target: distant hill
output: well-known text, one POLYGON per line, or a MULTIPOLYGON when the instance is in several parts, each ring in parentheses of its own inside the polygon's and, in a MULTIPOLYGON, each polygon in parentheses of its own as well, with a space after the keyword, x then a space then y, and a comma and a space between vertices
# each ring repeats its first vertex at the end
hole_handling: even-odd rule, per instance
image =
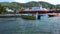
POLYGON ((59 8, 60 10, 60 4, 58 4, 57 3, 56 8, 59 8))
POLYGON ((8 3, 10 2, 0 2, 1 5, 5 7, 8 7, 12 9, 18 9, 24 7, 24 8, 31 7, 35 6, 39 4, 42 4, 43 7, 52 9, 53 8, 59 8, 60 10, 60 5, 55 5, 45 2, 41 1, 37 2, 33 1, 32 2, 24 3, 12 2, 8 3))

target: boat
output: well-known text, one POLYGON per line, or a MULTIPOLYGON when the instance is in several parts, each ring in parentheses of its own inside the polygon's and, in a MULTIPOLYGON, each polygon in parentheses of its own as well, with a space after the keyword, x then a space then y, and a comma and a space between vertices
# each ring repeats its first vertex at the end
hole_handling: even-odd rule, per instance
POLYGON ((47 15, 50 17, 53 17, 60 16, 60 14, 56 13, 52 13, 47 15))
MULTIPOLYGON (((31 16, 27 15, 22 15, 20 16, 24 19, 31 20, 36 20, 36 15, 31 15, 33 16, 29 15, 31 16)), ((38 21, 40 19, 40 15, 38 15, 37 17, 38 21)))
POLYGON ((32 7, 27 8, 24 10, 19 12, 19 13, 24 14, 36 14, 38 11, 38 14, 45 14, 43 13, 47 14, 45 13, 51 13, 55 12, 55 10, 51 10, 48 8, 43 8, 42 5, 38 4, 40 5, 32 7))
POLYGON ((40 14, 40 13, 47 13, 47 12, 52 12, 47 9, 42 7, 42 5, 36 6, 35 7, 31 7, 24 10, 24 11, 22 11, 20 13, 27 13, 28 15, 22 15, 22 18, 24 18, 24 19, 33 19, 33 20, 36 19, 36 14, 38 15, 38 19, 40 19, 40 15, 38 15, 38 14, 40 14), (29 16, 30 14, 35 14, 35 15, 31 15, 31 16, 29 16), (37 13, 39 13, 37 14, 37 13))
POLYGON ((23 19, 32 20, 36 20, 36 17, 34 16, 22 15, 21 15, 23 19))

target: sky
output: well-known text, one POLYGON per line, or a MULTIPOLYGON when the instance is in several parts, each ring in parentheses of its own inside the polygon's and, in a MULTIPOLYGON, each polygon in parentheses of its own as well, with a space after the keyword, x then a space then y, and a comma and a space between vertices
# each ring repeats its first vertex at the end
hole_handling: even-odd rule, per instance
POLYGON ((57 4, 60 4, 60 0, 0 0, 0 2, 15 2, 24 3, 32 1, 38 1, 36 2, 40 1, 44 1, 55 5, 57 4))
POLYGON ((15 0, 0 0, 0 2, 13 2, 15 0))

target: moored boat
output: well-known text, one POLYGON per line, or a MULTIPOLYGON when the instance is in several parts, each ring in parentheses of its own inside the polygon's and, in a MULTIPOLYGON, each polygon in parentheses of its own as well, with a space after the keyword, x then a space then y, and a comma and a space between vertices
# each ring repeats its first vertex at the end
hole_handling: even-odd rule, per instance
POLYGON ((58 14, 54 13, 48 14, 49 17, 53 17, 60 16, 60 14, 56 13, 58 14))
POLYGON ((43 8, 42 5, 38 5, 38 6, 26 8, 26 9, 20 12, 20 13, 31 14, 36 14, 38 11, 39 14, 44 13, 51 13, 55 11, 53 9, 52 11, 48 8, 43 8))
POLYGON ((36 17, 34 16, 22 15, 23 20, 24 19, 31 20, 36 20, 36 17))
POLYGON ((39 19, 40 19, 40 15, 37 15, 43 13, 53 12, 53 11, 48 10, 49 9, 43 8, 42 5, 36 6, 36 7, 31 7, 24 10, 25 10, 19 13, 26 13, 26 14, 36 14, 32 16, 30 16, 29 15, 27 16, 27 15, 22 16, 22 18, 24 18, 24 19, 36 19, 36 15, 38 16, 39 19), (38 13, 38 14, 37 14, 38 13))

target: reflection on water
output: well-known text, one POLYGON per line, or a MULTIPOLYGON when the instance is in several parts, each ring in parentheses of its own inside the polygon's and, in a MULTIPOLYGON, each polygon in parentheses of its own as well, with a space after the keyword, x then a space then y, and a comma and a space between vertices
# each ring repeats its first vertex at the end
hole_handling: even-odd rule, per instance
POLYGON ((36 23, 36 20, 27 20, 20 18, 0 18, 0 34, 60 34, 59 31, 60 33, 60 26, 59 28, 60 24, 60 17, 48 17, 47 15, 45 16, 41 16, 41 19, 39 21, 38 19, 36 23))

